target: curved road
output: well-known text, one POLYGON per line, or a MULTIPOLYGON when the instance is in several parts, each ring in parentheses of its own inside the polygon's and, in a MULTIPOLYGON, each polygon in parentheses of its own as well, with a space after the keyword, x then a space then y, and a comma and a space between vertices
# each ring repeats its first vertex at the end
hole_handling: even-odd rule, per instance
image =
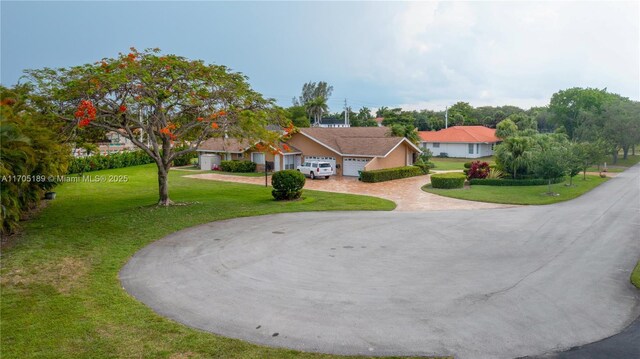
POLYGON ((458 358, 507 358, 548 353, 592 342, 620 332, 640 314, 640 294, 629 282, 629 274, 640 255, 640 166, 636 166, 581 197, 558 205, 469 211, 450 211, 419 213, 379 212, 329 212, 285 214, 220 221, 184 230, 153 243, 136 254, 119 274, 126 290, 160 314, 190 326, 260 344, 329 353, 380 355, 454 355, 458 358))

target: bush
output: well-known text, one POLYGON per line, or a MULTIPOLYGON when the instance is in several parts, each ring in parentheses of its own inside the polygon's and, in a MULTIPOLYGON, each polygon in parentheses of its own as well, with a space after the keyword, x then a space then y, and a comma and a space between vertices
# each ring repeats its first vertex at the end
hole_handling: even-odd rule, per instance
MULTIPOLYGON (((549 180, 537 178, 531 179, 490 179, 486 179, 471 179, 470 182, 471 185, 477 185, 500 186, 530 186, 547 185, 549 180)), ((551 179, 551 183, 558 183, 563 182, 564 178, 551 179)))
POLYGON ((128 152, 122 152, 105 155, 96 154, 96 155, 84 157, 75 157, 70 161, 67 173, 71 174, 88 172, 101 170, 127 167, 152 163, 155 161, 143 151, 130 151, 128 152))
POLYGON ((490 168, 489 164, 487 162, 475 161, 473 162, 472 162, 468 172, 467 175, 468 178, 471 179, 477 178, 480 179, 486 178, 489 174, 490 168))
POLYGON ((256 163, 246 160, 242 161, 234 160, 231 161, 221 161, 220 167, 222 171, 229 172, 244 173, 255 172, 256 168, 256 163))
POLYGON ((463 188, 466 177, 463 173, 444 173, 442 174, 435 174, 431 176, 431 183, 433 188, 448 189, 463 188))
POLYGON ((367 171, 361 172, 361 180, 364 182, 373 183, 386 181, 410 177, 424 175, 423 171, 420 167, 414 166, 404 166, 406 167, 401 167, 367 171))
POLYGON ((428 174, 431 167, 429 163, 431 162, 425 162, 420 159, 414 163, 414 166, 419 167, 421 170, 423 174, 428 174))
POLYGON ((466 162, 463 164, 464 168, 469 169, 471 168, 472 162, 466 162))
MULTIPOLYGON (((186 166, 191 164, 191 160, 195 158, 197 158, 197 154, 194 149, 194 151, 184 154, 173 159, 173 166, 186 166)), ((184 147, 179 147, 174 149, 174 151, 181 151, 187 149, 184 147)))
POLYGON ((272 175, 272 188, 273 186, 272 195, 277 200, 291 200, 300 198, 306 180, 303 174, 296 170, 284 170, 276 172, 272 175))

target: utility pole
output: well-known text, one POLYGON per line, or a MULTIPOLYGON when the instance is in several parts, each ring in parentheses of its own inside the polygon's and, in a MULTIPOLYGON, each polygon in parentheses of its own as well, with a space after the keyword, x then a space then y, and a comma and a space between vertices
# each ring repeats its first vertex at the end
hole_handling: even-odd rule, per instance
POLYGON ((349 124, 349 109, 347 105, 347 100, 345 97, 344 108, 345 118, 344 120, 345 126, 349 124))
POLYGON ((446 106, 445 113, 445 129, 448 128, 448 106, 446 106))

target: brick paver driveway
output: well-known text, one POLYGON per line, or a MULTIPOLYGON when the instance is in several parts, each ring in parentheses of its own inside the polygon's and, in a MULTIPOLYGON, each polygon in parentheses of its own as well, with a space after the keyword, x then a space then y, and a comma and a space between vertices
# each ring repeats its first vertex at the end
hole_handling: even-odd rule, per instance
MULTIPOLYGON (((467 209, 481 209, 514 207, 513 205, 497 204, 467 201, 439 196, 422 191, 421 187, 430 182, 430 175, 415 177, 378 183, 363 183, 352 177, 332 177, 328 179, 306 180, 305 189, 332 192, 367 195, 388 199, 397 204, 396 211, 421 211, 467 209)), ((266 182, 263 177, 249 177, 225 175, 213 173, 206 173, 186 176, 193 178, 262 185, 266 182)), ((267 182, 270 184, 270 177, 267 182)))

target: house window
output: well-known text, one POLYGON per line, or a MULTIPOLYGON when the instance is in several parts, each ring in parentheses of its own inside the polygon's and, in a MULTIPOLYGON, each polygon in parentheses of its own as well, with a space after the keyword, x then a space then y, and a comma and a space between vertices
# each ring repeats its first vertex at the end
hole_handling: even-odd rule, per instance
POLYGON ((474 145, 472 144, 468 144, 468 153, 470 154, 474 154, 474 145))
POLYGON ((480 144, 476 144, 476 153, 479 154, 480 152, 480 144))
POLYGON ((295 169, 295 156, 293 155, 285 155, 284 157, 284 161, 285 169, 295 169))
POLYGON ((433 148, 440 148, 440 143, 433 143, 433 148))
POLYGON ((265 164, 265 157, 264 153, 254 152, 251 155, 251 159, 254 163, 262 165, 265 164))

